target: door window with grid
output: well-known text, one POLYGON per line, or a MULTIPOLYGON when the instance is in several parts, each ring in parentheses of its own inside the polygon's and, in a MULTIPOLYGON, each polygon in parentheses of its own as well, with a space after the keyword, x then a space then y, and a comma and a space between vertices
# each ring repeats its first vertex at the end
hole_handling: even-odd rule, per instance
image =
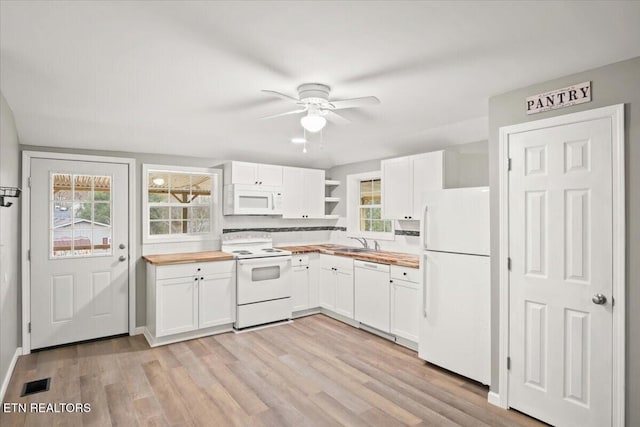
POLYGON ((52 172, 50 178, 50 258, 61 258, 112 255, 111 243, 112 237, 112 204, 111 189, 112 177, 62 173, 52 172))

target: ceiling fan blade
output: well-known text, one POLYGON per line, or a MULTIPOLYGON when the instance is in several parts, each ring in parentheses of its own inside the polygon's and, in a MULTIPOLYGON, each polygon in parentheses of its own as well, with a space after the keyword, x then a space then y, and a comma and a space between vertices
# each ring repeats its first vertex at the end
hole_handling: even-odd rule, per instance
POLYGON ((300 109, 282 113, 277 114, 263 117, 261 117, 262 120, 275 118, 278 117, 295 114, 300 113, 307 111, 307 108, 302 108, 304 109, 300 109))
POLYGON ((374 96, 369 96, 365 97, 356 98, 334 101, 330 101, 330 103, 334 108, 332 109, 340 109, 353 108, 367 105, 371 105, 380 104, 380 100, 374 96))
POLYGON ((300 102, 300 100, 291 96, 275 91, 271 90, 262 90, 262 92, 266 93, 271 94, 284 99, 293 101, 296 103, 300 102))
POLYGON ((325 116, 327 120, 332 122, 333 123, 341 125, 342 124, 348 124, 352 121, 343 116, 333 111, 329 110, 323 110, 327 113, 326 114, 325 116))

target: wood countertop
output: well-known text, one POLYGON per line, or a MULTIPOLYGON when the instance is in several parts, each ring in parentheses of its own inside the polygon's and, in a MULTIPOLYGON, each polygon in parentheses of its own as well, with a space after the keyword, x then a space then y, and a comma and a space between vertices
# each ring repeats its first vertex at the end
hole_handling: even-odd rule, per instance
POLYGON ((232 260, 236 259, 233 255, 220 251, 204 251, 202 252, 177 253, 154 255, 147 255, 142 257, 143 259, 151 264, 158 265, 163 265, 187 263, 232 260))
POLYGON ((359 260, 375 262, 385 264, 402 266, 412 268, 419 268, 419 257, 416 255, 404 253, 381 251, 359 252, 346 252, 339 250, 348 246, 343 245, 329 244, 321 244, 317 245, 285 246, 278 246, 277 249, 290 251, 295 254, 300 254, 317 252, 318 253, 348 257, 359 260))

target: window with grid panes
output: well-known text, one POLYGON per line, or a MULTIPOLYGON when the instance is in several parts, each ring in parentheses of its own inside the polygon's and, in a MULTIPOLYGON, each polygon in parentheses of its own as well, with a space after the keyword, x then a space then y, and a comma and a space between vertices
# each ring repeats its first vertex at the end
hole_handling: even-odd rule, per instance
POLYGON ((359 230, 365 233, 372 232, 387 233, 392 232, 392 222, 389 220, 383 220, 381 213, 381 178, 360 180, 359 197, 359 230))

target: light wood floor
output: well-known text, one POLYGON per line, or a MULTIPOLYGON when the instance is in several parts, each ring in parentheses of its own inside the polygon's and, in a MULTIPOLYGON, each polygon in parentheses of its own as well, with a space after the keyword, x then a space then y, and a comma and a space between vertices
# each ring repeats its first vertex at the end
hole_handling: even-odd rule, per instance
POLYGON ((502 410, 486 403, 487 389, 421 361, 414 352, 322 315, 313 315, 284 325, 238 334, 229 333, 150 349, 142 336, 125 337, 53 349, 20 357, 5 397, 5 402, 46 402, 91 403, 91 413, 70 414, 0 413, 0 425, 121 426, 150 425, 193 426, 321 426, 340 425, 367 426, 419 425, 448 426, 536 426, 541 424, 519 413, 502 410), (48 376, 52 378, 50 391, 23 398, 19 397, 23 382, 48 376))

